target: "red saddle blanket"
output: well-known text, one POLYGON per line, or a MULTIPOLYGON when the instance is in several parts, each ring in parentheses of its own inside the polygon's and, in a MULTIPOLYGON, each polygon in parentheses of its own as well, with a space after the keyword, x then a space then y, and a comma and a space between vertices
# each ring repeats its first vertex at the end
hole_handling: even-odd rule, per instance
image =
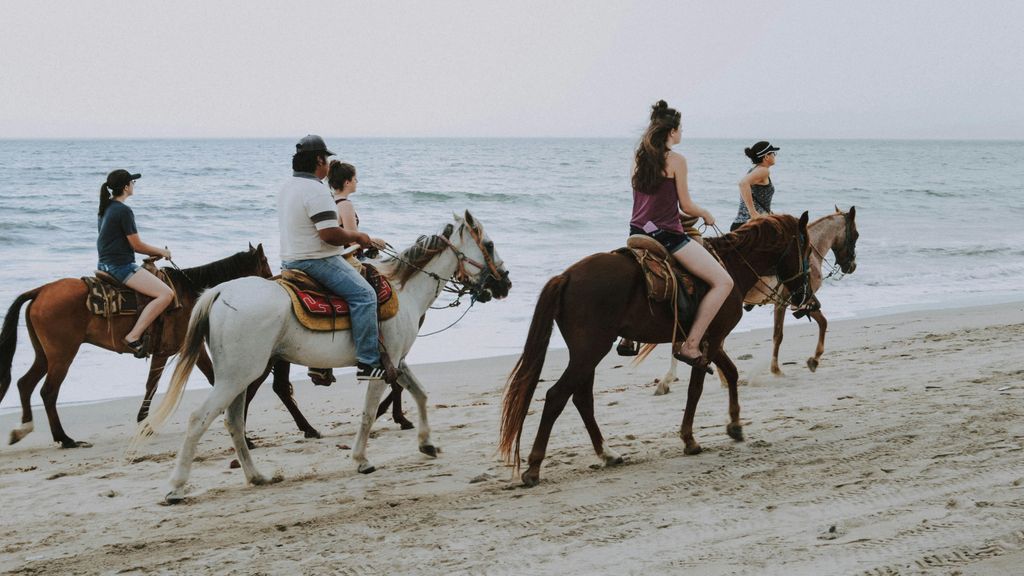
MULTIPOLYGON (((287 291, 292 301, 294 313, 299 322, 309 329, 319 331, 345 330, 350 328, 349 305, 343 298, 333 294, 329 294, 323 286, 301 271, 285 269, 277 280, 287 291)), ((383 321, 396 315, 398 311, 398 300, 389 281, 370 265, 363 265, 363 275, 378 295, 378 320, 383 321)))

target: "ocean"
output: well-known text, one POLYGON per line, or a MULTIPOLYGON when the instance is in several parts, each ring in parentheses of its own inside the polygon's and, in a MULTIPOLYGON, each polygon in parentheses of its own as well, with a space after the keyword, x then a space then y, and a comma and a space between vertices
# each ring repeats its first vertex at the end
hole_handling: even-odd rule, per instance
MULTIPOLYGON (((475 305, 461 321, 443 333, 419 339, 409 357, 410 365, 520 353, 539 290, 547 279, 588 254, 615 249, 624 243, 631 207, 629 172, 634 139, 327 139, 329 147, 358 169, 359 189, 353 199, 361 219, 361 229, 402 249, 421 235, 437 232, 454 214, 469 210, 483 223, 510 272, 513 288, 508 299, 475 305)), ((935 141, 791 140, 774 142, 782 148, 772 174, 776 189, 773 211, 797 214, 807 209, 812 219, 856 205, 859 234, 857 273, 827 281, 818 295, 830 320, 918 309, 992 303, 1018 298, 1024 273, 1024 203, 1022 196, 1024 141, 935 141)), ((199 266, 262 242, 275 272, 279 269, 275 192, 289 175, 294 139, 214 140, 0 140, 0 314, 22 292, 59 278, 89 275, 95 267, 96 213, 99 187, 108 171, 120 167, 143 173, 131 200, 143 241, 171 249, 179 267, 199 266)), ((737 183, 750 166, 742 151, 747 141, 711 139, 685 140, 676 149, 688 157, 691 195, 727 230, 739 205, 737 183)), ((61 391, 60 402, 80 402, 143 394, 147 362, 85 345, 72 366, 61 391)), ((15 380, 27 370, 33 354, 22 319, 13 371, 15 380)), ((465 309, 431 310, 421 332, 435 331, 452 324, 465 309)), ((771 325, 771 310, 762 307, 744 315, 739 331, 771 325)), ((18 403, 14 384, 0 406, 6 412, 18 403)), ((783 349, 783 354, 802 359, 810 352, 783 349)), ((197 370, 189 387, 207 386, 197 370)), ((344 375, 336 385, 353 385, 344 375)))

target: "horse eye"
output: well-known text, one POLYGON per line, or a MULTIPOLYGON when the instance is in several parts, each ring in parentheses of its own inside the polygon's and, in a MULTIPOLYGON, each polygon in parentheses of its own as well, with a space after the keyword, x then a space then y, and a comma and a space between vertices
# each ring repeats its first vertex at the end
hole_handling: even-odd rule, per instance
POLYGON ((493 249, 494 245, 492 241, 485 241, 484 246, 489 252, 494 250, 493 249))

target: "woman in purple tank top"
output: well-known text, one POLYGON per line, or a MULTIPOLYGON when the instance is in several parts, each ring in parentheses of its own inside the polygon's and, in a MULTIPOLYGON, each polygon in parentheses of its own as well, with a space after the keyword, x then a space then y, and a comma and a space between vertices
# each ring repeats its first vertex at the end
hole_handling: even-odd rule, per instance
POLYGON ((700 302, 690 331, 681 347, 672 353, 679 361, 692 365, 702 357, 701 342, 708 326, 733 288, 733 278, 699 242, 690 241, 680 223, 681 213, 701 218, 710 226, 716 222, 711 213, 693 201, 688 192, 686 158, 670 149, 681 140, 681 115, 661 99, 652 108, 650 123, 635 153, 632 180, 634 204, 630 227, 631 234, 645 234, 659 241, 688 270, 708 284, 710 289, 700 302))

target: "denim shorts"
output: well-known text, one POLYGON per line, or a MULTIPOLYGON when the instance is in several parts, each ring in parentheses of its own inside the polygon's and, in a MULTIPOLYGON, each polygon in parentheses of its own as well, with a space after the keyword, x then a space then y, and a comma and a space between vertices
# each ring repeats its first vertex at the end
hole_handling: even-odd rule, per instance
POLYGON ((649 236, 665 247, 669 254, 673 254, 685 246, 692 239, 687 235, 665 230, 659 230, 649 233, 635 226, 630 226, 630 234, 633 235, 637 234, 649 236))
POLYGON ((119 265, 114 265, 99 263, 97 267, 99 270, 109 274, 123 284, 136 272, 140 269, 140 266, 134 263, 123 264, 119 265))

